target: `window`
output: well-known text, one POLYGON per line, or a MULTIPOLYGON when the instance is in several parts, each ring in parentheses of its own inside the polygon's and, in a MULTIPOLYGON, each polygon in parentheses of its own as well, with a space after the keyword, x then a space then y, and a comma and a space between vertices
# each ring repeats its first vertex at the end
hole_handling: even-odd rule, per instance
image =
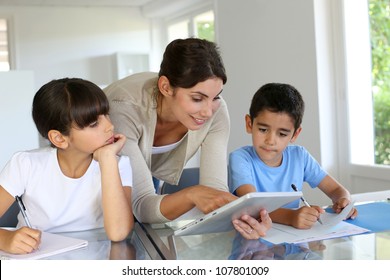
MULTIPOLYGON (((332 13, 335 17, 332 19, 335 50, 334 68, 335 72, 337 98, 338 132, 338 152, 339 176, 344 185, 349 186, 353 193, 388 190, 390 182, 390 164, 378 164, 376 157, 376 149, 378 142, 376 138, 378 131, 376 125, 380 120, 374 116, 378 113, 375 103, 380 104, 384 103, 375 101, 377 89, 373 71, 375 72, 375 52, 384 47, 372 45, 372 27, 370 23, 370 2, 379 0, 332 0, 332 13)), ((388 26, 383 29, 388 31, 388 26)))
POLYGON ((10 69, 9 49, 8 38, 8 29, 7 20, 5 19, 0 18, 0 71, 9 71, 10 69))
POLYGON ((214 24, 214 14, 212 10, 200 13, 196 13, 185 16, 180 19, 172 20, 170 24, 169 23, 167 29, 168 31, 168 42, 178 38, 196 37, 199 38, 206 39, 210 41, 215 41, 214 24))
POLYGON ((349 111, 350 143, 351 163, 367 165, 382 164, 390 165, 390 75, 389 66, 390 60, 389 33, 389 26, 390 22, 389 13, 390 3, 386 0, 360 0, 356 1, 346 0, 344 4, 344 10, 346 73, 349 111), (349 14, 349 10, 354 12, 349 14))
POLYGON ((390 165, 390 2, 387 0, 369 0, 370 33, 371 45, 372 69, 372 88, 374 111, 375 150, 375 163, 390 165))

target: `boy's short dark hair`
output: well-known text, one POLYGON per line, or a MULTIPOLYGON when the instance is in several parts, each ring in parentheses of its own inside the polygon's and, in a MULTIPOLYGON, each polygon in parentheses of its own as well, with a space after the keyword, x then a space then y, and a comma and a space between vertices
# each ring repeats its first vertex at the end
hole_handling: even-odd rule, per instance
POLYGON ((32 117, 39 132, 44 138, 48 139, 48 132, 51 130, 57 130, 64 135, 68 135, 72 126, 79 128, 83 128, 96 121, 100 115, 107 115, 109 112, 109 102, 104 92, 96 85, 89 81, 77 78, 62 78, 64 79, 53 80, 42 86, 34 96, 32 108, 32 117))
POLYGON ((292 118, 294 122, 294 127, 296 131, 299 128, 302 122, 304 111, 305 104, 301 95, 296 88, 288 84, 278 83, 268 83, 259 88, 257 92, 253 96, 251 104, 249 113, 252 121, 256 118, 259 113, 265 110, 268 110, 272 112, 283 112, 288 114, 292 118))

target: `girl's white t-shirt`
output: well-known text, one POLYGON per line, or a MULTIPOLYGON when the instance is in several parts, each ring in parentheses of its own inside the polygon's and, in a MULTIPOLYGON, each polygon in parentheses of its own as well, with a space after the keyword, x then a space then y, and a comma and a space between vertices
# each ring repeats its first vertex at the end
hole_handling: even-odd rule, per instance
MULTIPOLYGON (((98 161, 93 160, 85 174, 80 178, 75 179, 65 176, 61 170, 57 158, 57 149, 51 148, 45 148, 29 151, 15 153, 0 174, 0 185, 13 196, 22 195, 24 205, 31 224, 35 228, 49 232, 58 232, 79 231, 103 227, 103 214, 101 202, 101 175, 98 161)), ((129 158, 125 156, 120 156, 118 160, 119 171, 123 186, 132 187, 132 171, 129 158)), ((18 227, 25 226, 25 221, 19 212, 18 219, 18 227)))

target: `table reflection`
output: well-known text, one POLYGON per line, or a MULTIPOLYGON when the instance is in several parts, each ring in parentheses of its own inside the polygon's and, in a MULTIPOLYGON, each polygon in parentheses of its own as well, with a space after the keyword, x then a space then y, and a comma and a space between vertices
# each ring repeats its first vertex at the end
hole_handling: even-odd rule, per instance
POLYGON ((261 239, 257 240, 247 240, 237 233, 233 241, 232 252, 228 259, 239 260, 319 260, 323 257, 317 253, 326 249, 326 247, 322 241, 312 242, 308 243, 292 244, 285 243, 279 244, 274 244, 261 239))

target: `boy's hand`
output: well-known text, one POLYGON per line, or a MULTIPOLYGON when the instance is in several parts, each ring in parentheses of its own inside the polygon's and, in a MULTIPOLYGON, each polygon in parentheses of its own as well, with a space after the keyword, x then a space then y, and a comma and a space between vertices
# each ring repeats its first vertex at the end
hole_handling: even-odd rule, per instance
POLYGON ((35 250, 38 249, 41 241, 41 230, 34 229, 27 227, 23 227, 19 229, 14 231, 13 230, 9 231, 7 230, 4 234, 4 251, 14 254, 25 254, 30 253, 35 250))
MULTIPOLYGON (((338 214, 339 213, 350 203, 350 200, 347 198, 341 198, 333 204, 332 208, 334 212, 338 214)), ((357 217, 358 213, 357 209, 356 208, 352 208, 350 212, 347 217, 347 219, 354 219, 357 217)))
POLYGON ((299 229, 308 229, 312 227, 318 220, 321 214, 325 212, 325 210, 318 206, 313 206, 313 205, 310 207, 304 206, 296 210, 293 210, 292 221, 292 226, 299 229))

